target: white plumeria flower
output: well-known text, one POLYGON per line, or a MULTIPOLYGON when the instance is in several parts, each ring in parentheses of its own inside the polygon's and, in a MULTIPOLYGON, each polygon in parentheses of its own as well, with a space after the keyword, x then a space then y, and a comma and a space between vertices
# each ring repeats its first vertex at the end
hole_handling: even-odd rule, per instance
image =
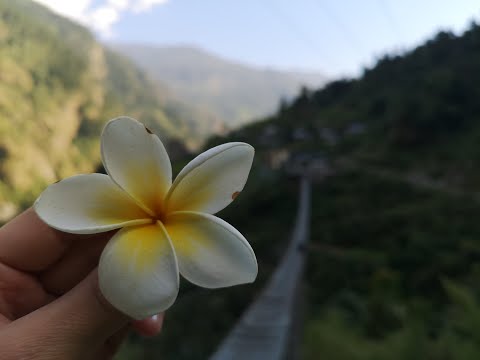
POLYGON ((104 232, 121 228, 109 241, 101 256, 98 269, 100 289, 108 301, 121 311, 136 319, 142 319, 165 310, 172 305, 177 296, 179 287, 179 272, 192 283, 208 288, 225 287, 254 281, 258 270, 255 254, 247 241, 233 226, 213 215, 232 202, 245 185, 254 158, 254 148, 248 144, 236 142, 217 146, 199 155, 182 169, 173 183, 170 160, 160 139, 141 123, 128 117, 119 117, 108 122, 103 131, 101 139, 101 151, 103 163, 108 175, 98 174, 79 175, 68 178, 49 186, 36 201, 35 209, 40 218, 52 227, 65 232, 83 234, 104 232))

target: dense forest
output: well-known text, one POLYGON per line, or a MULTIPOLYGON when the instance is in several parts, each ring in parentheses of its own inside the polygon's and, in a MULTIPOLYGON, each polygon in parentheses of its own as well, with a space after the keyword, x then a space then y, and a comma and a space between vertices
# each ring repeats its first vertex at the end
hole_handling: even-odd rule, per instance
POLYGON ((479 183, 475 163, 480 151, 477 145, 480 132, 478 118, 480 114, 479 89, 475 83, 480 77, 480 29, 475 23, 461 37, 447 32, 440 32, 436 37, 406 54, 385 56, 372 68, 366 70, 360 79, 343 79, 329 83, 325 88, 318 90, 303 89, 302 94, 289 104, 283 104, 277 113, 270 118, 235 133, 235 137, 248 139, 261 148, 281 147, 287 144, 296 148, 313 149, 337 156, 347 156, 364 164, 379 165, 389 168, 413 171, 417 169, 433 177, 473 191, 479 183), (301 141, 295 141, 302 133, 307 135, 301 141))
POLYGON ((227 138, 213 138, 210 145, 229 140, 244 140, 253 144, 265 167, 279 167, 287 172, 292 161, 307 156, 320 160, 330 175, 315 184, 312 209, 312 234, 306 275, 308 306, 305 324, 303 359, 316 359, 477 359, 480 355, 478 333, 480 329, 480 229, 478 219, 480 208, 478 193, 480 189, 480 91, 476 83, 480 78, 480 26, 473 24, 460 36, 444 31, 418 48, 401 55, 387 55, 358 79, 344 79, 333 82, 319 90, 304 89, 294 101, 282 104, 277 113, 265 120, 239 130, 227 138))
POLYGON ((47 184, 75 173, 93 171, 99 163, 99 135, 104 123, 111 118, 125 114, 142 119, 166 139, 180 139, 192 145, 199 145, 197 135, 200 125, 191 123, 187 109, 177 102, 165 100, 166 96, 139 70, 126 59, 107 49, 97 42, 91 33, 81 26, 54 14, 38 4, 25 0, 12 1, 0 0, 0 221, 4 221, 20 209, 27 207, 47 184))

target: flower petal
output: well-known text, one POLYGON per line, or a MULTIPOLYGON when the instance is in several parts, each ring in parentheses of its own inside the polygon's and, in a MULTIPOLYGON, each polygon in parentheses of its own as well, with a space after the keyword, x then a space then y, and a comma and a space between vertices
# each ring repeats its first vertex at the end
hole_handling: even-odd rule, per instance
POLYGON ((179 265, 180 273, 188 280, 197 285, 208 288, 215 288, 253 282, 257 276, 258 268, 254 252, 245 238, 232 226, 218 217, 212 215, 192 212, 177 212, 170 214, 167 220, 165 226, 174 246, 179 265))
POLYGON ((160 139, 141 123, 131 118, 125 117, 119 117, 108 122, 103 131, 101 142, 101 150, 103 163, 107 172, 117 184, 127 192, 142 206, 152 214, 159 209, 171 184, 172 178, 171 164, 167 153, 160 139))
POLYGON ((179 285, 179 278, 177 260, 168 236, 162 224, 158 222, 154 224, 125 228, 119 231, 109 242, 102 253, 99 265, 99 284, 102 293, 109 302, 119 310, 136 319, 142 319, 164 311, 173 304, 178 293, 179 285))
POLYGON ((152 221, 146 213, 136 205, 134 201, 106 175, 100 174, 85 174, 71 177, 49 186, 40 196, 35 203, 34 208, 39 217, 51 227, 65 232, 82 234, 103 232, 123 227, 129 225, 144 224, 152 221))
POLYGON ((253 147, 245 143, 237 143, 224 144, 213 148, 199 155, 184 167, 175 180, 167 196, 167 206, 168 212, 181 211, 193 211, 213 214, 221 210, 231 203, 242 190, 246 182, 253 161, 254 153, 253 147))

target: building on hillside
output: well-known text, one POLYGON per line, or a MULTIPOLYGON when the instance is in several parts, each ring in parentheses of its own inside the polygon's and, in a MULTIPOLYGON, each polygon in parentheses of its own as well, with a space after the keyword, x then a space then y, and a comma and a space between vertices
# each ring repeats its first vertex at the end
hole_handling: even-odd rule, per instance
POLYGON ((258 138, 258 143, 264 147, 270 148, 278 146, 280 142, 280 132, 278 126, 273 124, 268 124, 259 135, 258 138))
POLYGON ((332 175, 333 174, 333 170, 329 161, 327 157, 323 153, 305 152, 301 152, 290 156, 289 160, 285 165, 285 170, 288 175, 292 176, 296 176, 307 175, 312 177, 319 178, 332 175))
POLYGON ((273 149, 269 151, 267 151, 266 156, 266 161, 269 167, 274 170, 277 170, 283 167, 288 160, 290 156, 290 151, 284 148, 279 148, 277 149, 273 149))
POLYGON ((327 127, 322 127, 317 130, 319 138, 325 143, 330 146, 334 146, 338 143, 339 137, 337 133, 334 129, 327 127))
POLYGON ((352 136, 364 134, 366 130, 366 126, 364 123, 360 122, 352 122, 345 130, 345 135, 354 135, 352 136))
POLYGON ((297 141, 305 141, 310 140, 312 139, 312 135, 308 130, 303 127, 297 127, 299 128, 295 128, 292 133, 292 140, 297 141))

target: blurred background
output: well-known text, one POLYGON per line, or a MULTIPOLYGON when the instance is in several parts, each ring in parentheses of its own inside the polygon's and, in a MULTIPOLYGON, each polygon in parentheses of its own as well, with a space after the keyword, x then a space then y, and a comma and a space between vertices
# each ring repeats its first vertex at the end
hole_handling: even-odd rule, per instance
POLYGON ((245 141, 256 147, 256 159, 244 193, 219 215, 237 227, 250 241, 259 259, 259 278, 254 284, 213 291, 182 282, 179 299, 167 313, 162 336, 147 340, 132 334, 117 359, 208 359, 229 347, 229 336, 242 336, 243 360, 255 346, 279 349, 279 357, 263 355, 262 359, 392 360, 399 359, 463 360, 480 358, 480 30, 480 4, 474 0, 441 1, 385 0, 298 0, 193 1, 181 0, 0 0, 0 220, 2 224, 30 205, 48 184, 73 174, 93 172, 100 168, 99 135, 106 120, 125 114, 145 123, 164 140, 177 171, 203 149, 228 141, 245 141), (245 320, 244 312, 260 302, 264 308, 251 321, 280 311, 285 322, 277 323, 278 315, 234 333, 245 320), (265 300, 273 273, 289 268, 287 281, 265 300), (297 218, 297 205, 305 211, 297 218), (295 228, 304 234, 291 236, 295 228))

